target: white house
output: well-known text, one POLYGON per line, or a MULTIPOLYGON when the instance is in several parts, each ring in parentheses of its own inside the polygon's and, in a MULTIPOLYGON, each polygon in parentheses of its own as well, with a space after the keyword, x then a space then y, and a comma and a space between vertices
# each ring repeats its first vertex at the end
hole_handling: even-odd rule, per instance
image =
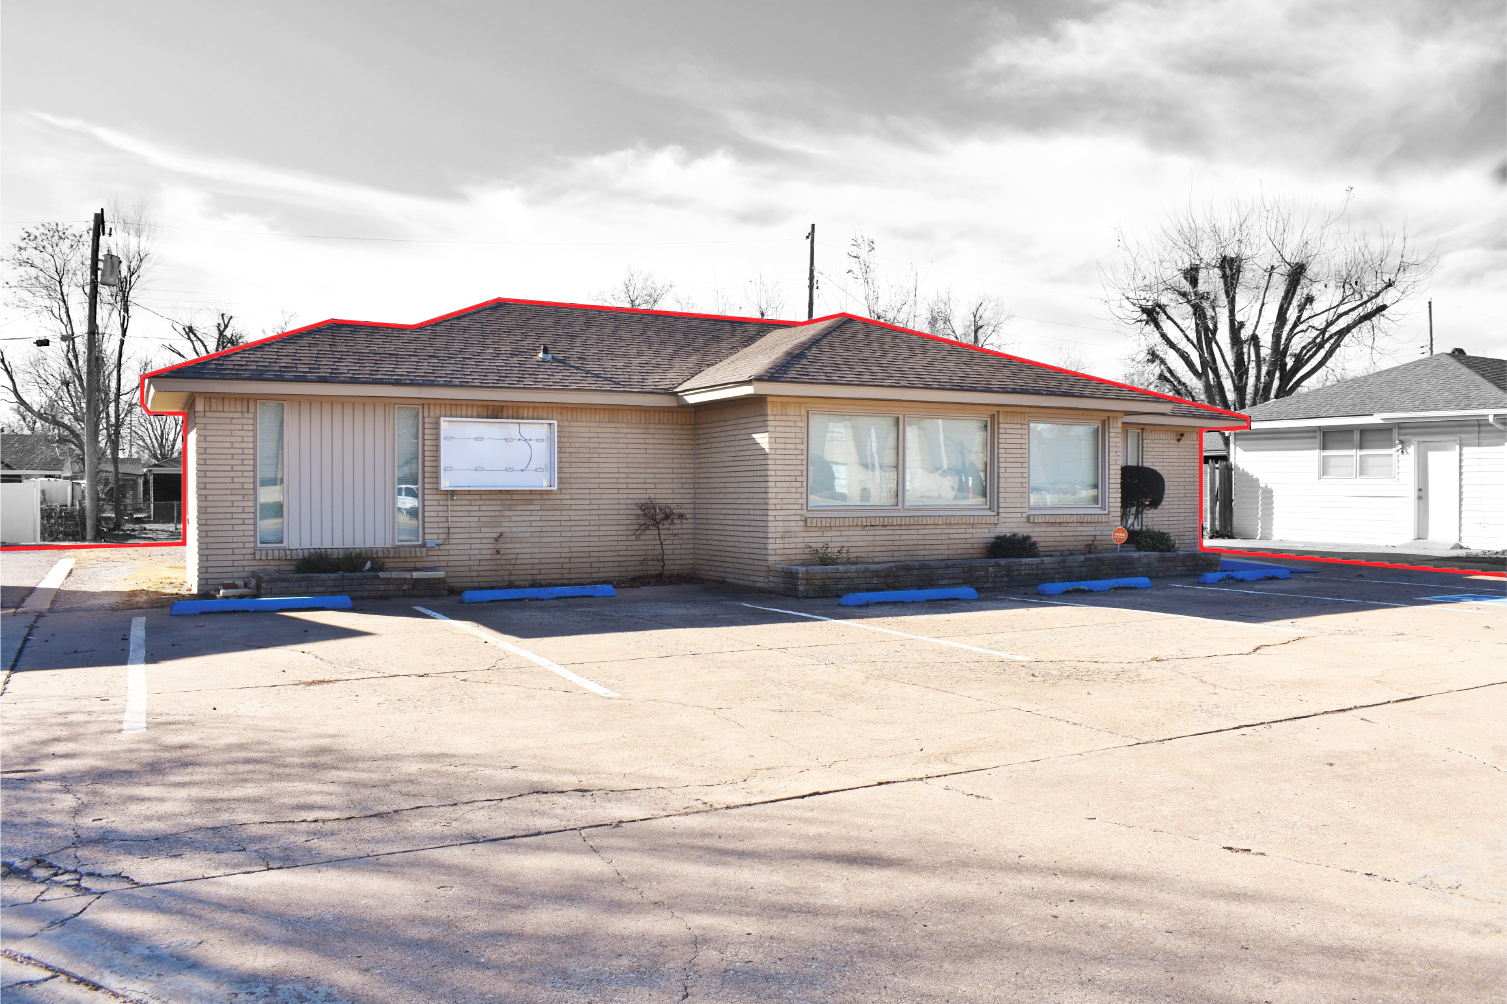
POLYGON ((1433 546, 1498 549, 1507 543, 1507 360, 1469 355, 1458 349, 1305 393, 1269 402, 1250 410, 1251 429, 1233 434, 1235 534, 1237 538, 1398 546, 1417 541, 1433 546))

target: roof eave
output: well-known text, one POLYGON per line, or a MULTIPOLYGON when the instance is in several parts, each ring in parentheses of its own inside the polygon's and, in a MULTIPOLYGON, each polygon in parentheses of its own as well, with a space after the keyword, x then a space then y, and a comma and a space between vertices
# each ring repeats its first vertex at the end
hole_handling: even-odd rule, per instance
POLYGON ((682 388, 678 395, 684 403, 693 405, 749 397, 782 397, 914 402, 933 404, 979 404, 1004 408, 1034 409, 1039 408, 1068 409, 1134 413, 1143 424, 1206 428, 1214 424, 1227 425, 1233 420, 1220 412, 1204 416, 1177 416, 1170 413, 1176 402, 1159 400, 1130 400, 1086 396, 963 391, 929 388, 885 387, 861 385, 813 384, 776 381, 751 380, 699 388, 682 388))
POLYGON ((681 403, 674 393, 538 388, 478 387, 439 385, 414 385, 281 381, 182 379, 164 376, 145 378, 146 408, 153 413, 183 411, 194 394, 211 394, 237 396, 394 398, 432 400, 472 400, 521 403, 599 404, 650 407, 676 407, 681 403))

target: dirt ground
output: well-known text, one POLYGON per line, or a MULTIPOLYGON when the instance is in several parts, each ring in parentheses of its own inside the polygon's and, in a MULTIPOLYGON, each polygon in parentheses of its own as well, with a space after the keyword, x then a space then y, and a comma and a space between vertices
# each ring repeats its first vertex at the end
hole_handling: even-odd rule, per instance
POLYGON ((184 616, 114 605, 159 572, 159 559, 90 558, 77 570, 109 603, 67 596, 39 619, 0 698, 3 725, 4 997, 10 1001, 1175 1001, 1179 1002, 1474 1001, 1502 1000, 1507 619, 1502 580, 1333 566, 1288 580, 1202 586, 1193 578, 1157 580, 1153 590, 1045 597, 1018 589, 974 601, 859 608, 702 585, 625 589, 616 598, 520 603, 362 601, 354 611, 184 616), (134 632, 143 663, 128 668, 134 632))

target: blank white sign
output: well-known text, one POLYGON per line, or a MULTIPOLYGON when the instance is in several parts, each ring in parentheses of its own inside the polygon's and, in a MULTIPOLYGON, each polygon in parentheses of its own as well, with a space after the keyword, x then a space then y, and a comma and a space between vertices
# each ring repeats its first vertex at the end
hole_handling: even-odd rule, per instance
POLYGON ((440 418, 440 486, 442 490, 556 490, 556 472, 557 423, 552 421, 525 421, 440 418))

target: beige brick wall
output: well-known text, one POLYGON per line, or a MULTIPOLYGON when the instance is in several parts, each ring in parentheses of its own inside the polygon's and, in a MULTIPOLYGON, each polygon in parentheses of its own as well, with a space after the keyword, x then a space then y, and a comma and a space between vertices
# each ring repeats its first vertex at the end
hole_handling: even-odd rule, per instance
MULTIPOLYGON (((633 538, 634 502, 650 497, 682 507, 692 518, 673 533, 666 546, 668 571, 761 587, 769 585, 771 565, 808 563, 810 547, 848 547, 852 562, 978 557, 995 533, 1030 533, 1046 554, 1112 549, 1109 534, 1118 523, 1118 479, 1124 440, 1118 417, 1097 412, 1000 411, 979 406, 912 408, 864 402, 772 398, 741 400, 682 409, 421 402, 423 410, 423 537, 442 545, 383 549, 388 568, 444 567, 454 585, 473 587, 615 579, 658 571, 658 550, 651 536, 633 538), (958 514, 814 513, 806 512, 806 417, 813 409, 991 417, 997 511, 958 514), (555 420, 559 423, 559 490, 551 492, 443 492, 437 489, 440 417, 555 420), (1109 457, 1108 511, 1100 515, 1029 513, 1027 435, 1032 418, 1106 420, 1109 457)), ((202 592, 257 569, 290 571, 299 552, 255 546, 254 399, 196 396, 189 410, 189 585, 202 592)), ((1146 526, 1172 531, 1183 549, 1198 546, 1198 433, 1150 428, 1144 440, 1145 462, 1168 478, 1167 503, 1147 516, 1146 526)))
MULTIPOLYGON (((443 542, 436 548, 411 547, 380 549, 388 568, 444 567, 452 584, 470 587, 628 577, 658 571, 658 546, 650 535, 633 537, 634 502, 650 497, 694 511, 694 413, 689 409, 620 408, 530 405, 482 405, 469 402, 423 402, 423 538, 443 542), (537 492, 444 492, 437 489, 440 417, 557 420, 559 490, 537 492)), ((203 592, 257 569, 290 571, 301 551, 256 546, 254 492, 254 400, 197 396, 192 404, 190 452, 190 520, 190 587, 203 592)), ((667 570, 686 574, 694 568, 694 521, 676 527, 666 543, 667 570)))
POLYGON ((1166 481, 1166 493, 1162 507, 1146 512, 1143 523, 1146 528, 1165 530, 1173 535, 1182 550, 1196 550, 1200 542, 1199 482, 1201 473, 1200 469, 1199 432, 1193 429, 1148 428, 1143 443, 1144 464, 1159 471, 1166 481))

